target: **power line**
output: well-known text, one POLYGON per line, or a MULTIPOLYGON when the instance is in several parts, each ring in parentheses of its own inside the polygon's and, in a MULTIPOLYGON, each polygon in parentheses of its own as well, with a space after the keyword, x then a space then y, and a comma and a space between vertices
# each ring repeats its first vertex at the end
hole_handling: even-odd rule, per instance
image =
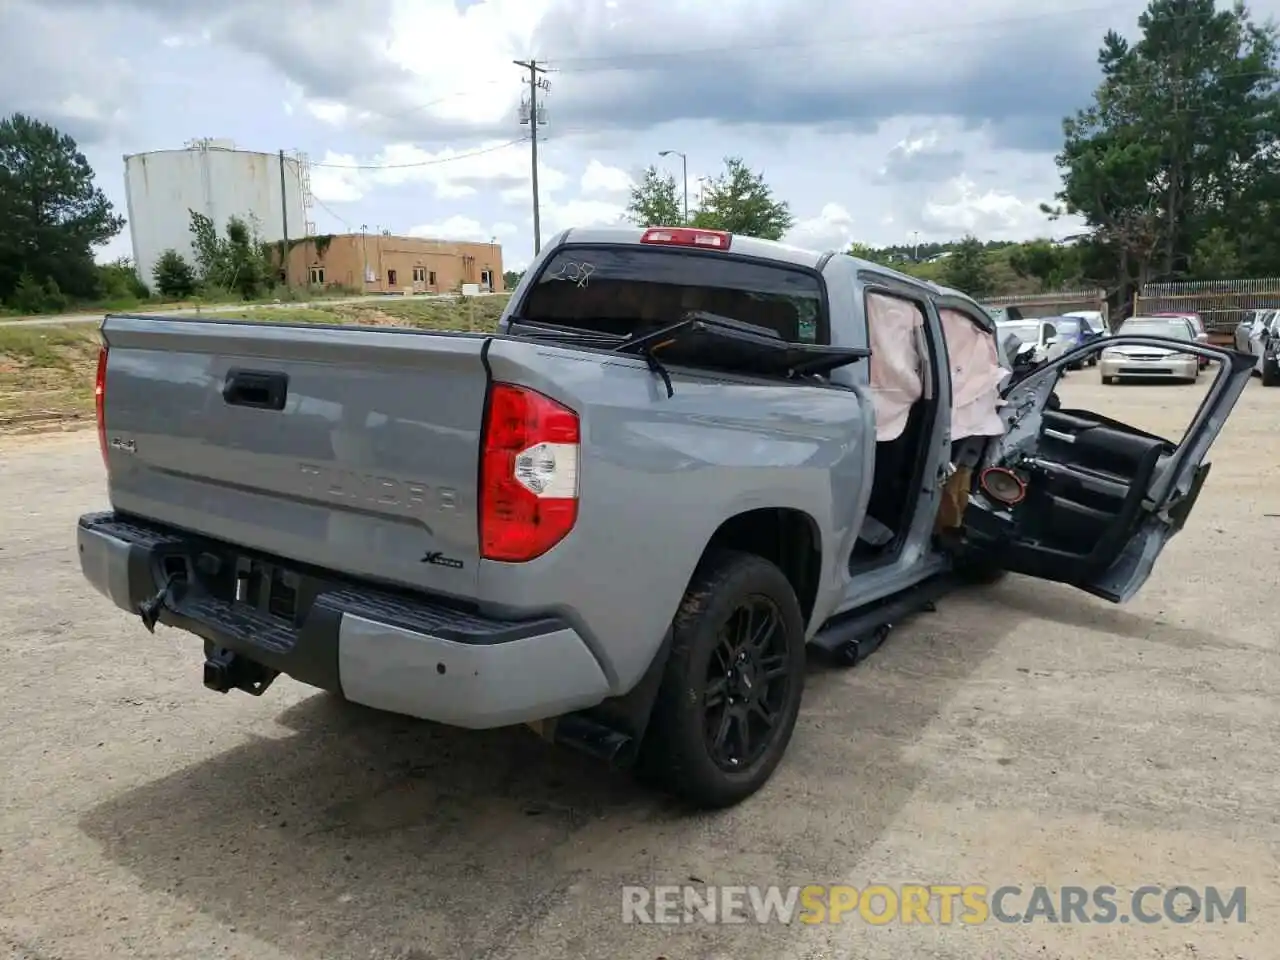
POLYGON ((539 75, 547 73, 547 69, 534 59, 526 61, 514 60, 514 64, 527 70, 529 75, 525 81, 529 87, 528 116, 521 116, 521 122, 530 124, 532 198, 533 210, 534 250, 535 257, 540 251, 540 210, 539 197, 537 137, 539 124, 546 124, 545 108, 540 108, 538 101, 538 90, 549 91, 549 81, 539 75))
POLYGON ((354 233, 351 225, 346 219, 339 215, 317 198, 313 197, 313 202, 340 223, 341 223, 348 233, 354 233))
POLYGON ((311 166, 320 168, 359 171, 372 171, 421 168, 467 159, 499 151, 523 142, 526 138, 522 136, 509 141, 479 149, 458 153, 451 156, 434 158, 430 160, 402 163, 380 164, 338 164, 312 161, 311 166))

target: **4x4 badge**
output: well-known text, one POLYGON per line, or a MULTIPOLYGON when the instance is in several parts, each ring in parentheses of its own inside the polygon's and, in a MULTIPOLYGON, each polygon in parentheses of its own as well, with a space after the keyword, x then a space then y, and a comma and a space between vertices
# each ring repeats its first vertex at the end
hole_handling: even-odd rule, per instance
POLYGON ((463 561, 453 558, 444 556, 440 551, 432 551, 427 553, 421 558, 421 562, 442 566, 454 569, 462 569, 464 565, 463 561))

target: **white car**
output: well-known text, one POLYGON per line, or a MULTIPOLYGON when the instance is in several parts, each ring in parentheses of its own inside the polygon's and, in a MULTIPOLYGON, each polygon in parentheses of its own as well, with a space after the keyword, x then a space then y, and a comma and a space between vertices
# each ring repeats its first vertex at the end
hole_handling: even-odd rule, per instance
POLYGON ((1238 351, 1252 354, 1255 358, 1255 375, 1262 375, 1264 371, 1264 360, 1267 342, 1280 334, 1280 310, 1260 310, 1255 312, 1250 321, 1240 325, 1236 332, 1234 346, 1238 351))
POLYGON ((1092 330, 1096 332, 1100 337, 1106 337, 1110 335, 1108 326, 1101 311, 1086 310, 1066 312, 1063 316, 1078 318, 1086 322, 1092 330))
POLYGON ((1010 321, 997 321, 998 339, 1002 342, 1010 336, 1016 337, 1021 343, 1035 345, 1034 361, 1038 363, 1055 360, 1069 349, 1072 344, 1059 338, 1056 328, 1050 321, 1038 319, 1022 319, 1010 321))

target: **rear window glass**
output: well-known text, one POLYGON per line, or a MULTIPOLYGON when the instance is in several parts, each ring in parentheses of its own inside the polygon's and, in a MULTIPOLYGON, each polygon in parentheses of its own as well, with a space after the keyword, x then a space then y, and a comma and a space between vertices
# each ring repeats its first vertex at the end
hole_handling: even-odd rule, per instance
POLYGON ((771 329, 792 343, 826 343, 821 280, 813 274, 784 266, 662 248, 621 246, 617 247, 572 247, 559 250, 545 265, 520 308, 518 319, 619 335, 654 329, 677 322, 689 311, 703 311, 771 329))

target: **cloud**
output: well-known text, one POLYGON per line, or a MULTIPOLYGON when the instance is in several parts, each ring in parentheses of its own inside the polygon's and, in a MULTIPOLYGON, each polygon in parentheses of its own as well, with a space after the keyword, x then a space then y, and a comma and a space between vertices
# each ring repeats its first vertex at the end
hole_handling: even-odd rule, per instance
POLYGON ((411 236, 445 240, 486 242, 494 239, 509 236, 516 232, 518 228, 512 224, 504 222, 493 223, 487 230, 479 221, 466 216, 454 215, 441 222, 417 225, 407 231, 411 236))
MULTIPOLYGON (((527 155, 516 143, 497 141, 462 150, 447 148, 433 153, 409 144, 391 144, 369 157, 328 152, 312 165, 311 190, 323 202, 349 203, 358 201, 376 189, 413 184, 433 186, 437 199, 456 199, 473 196, 482 190, 490 196, 526 200, 530 195, 532 177, 527 155)), ((568 181, 566 175, 552 166, 541 163, 539 173, 541 189, 548 191, 560 190, 568 181)))
MULTIPOLYGON (((1014 0, 978 0, 951 8, 919 0, 854 15, 842 0, 728 0, 710 5, 668 0, 623 4, 584 0, 500 0, 463 4, 448 0, 223 0, 214 8, 177 0, 115 0, 163 21, 179 32, 205 31, 212 40, 259 56, 299 86, 306 99, 347 105, 341 123, 368 134, 428 144, 492 137, 518 129, 516 110, 524 79, 511 61, 540 51, 553 67, 545 97, 552 122, 577 131, 640 130, 667 122, 694 121, 871 131, 892 115, 955 116, 969 125, 989 125, 998 144, 1048 150, 1060 136, 1060 119, 1088 97, 1097 79, 1096 49, 1106 26, 1066 0, 1053 0, 1032 10, 1014 0)), ((1133 0, 1121 0, 1108 20, 1132 21, 1140 6, 1133 0)), ((96 8, 89 0, 50 0, 50 7, 96 8)))
POLYGON ((607 197, 627 196, 632 188, 633 182, 631 176, 623 169, 604 164, 592 157, 581 177, 579 188, 581 193, 586 196, 607 197))
MULTIPOLYGON (((797 219, 787 241, 817 248, 955 238, 965 231, 1015 238, 1075 230, 1078 224, 1049 224, 1037 208, 1060 186, 1052 155, 1061 148, 1061 118, 1087 103, 1098 78, 1097 47, 1110 27, 1131 35, 1144 0, 1108 0, 1108 7, 1083 9, 1073 0, 1049 0, 1034 10, 1007 0, 979 0, 953 9, 920 0, 856 11, 835 0, 601 2, 593 0, 223 0, 211 7, 170 0, 0 0, 0 105, 53 119, 99 151, 91 157, 116 205, 121 207, 119 153, 178 145, 195 136, 229 136, 248 149, 300 148, 311 156, 316 229, 349 229, 351 220, 401 232, 428 228, 488 239, 505 223, 504 249, 510 263, 533 253, 528 131, 516 114, 528 77, 511 61, 545 56, 547 123, 540 131, 542 239, 567 226, 618 223, 637 172, 651 162, 680 176, 680 162, 657 154, 674 148, 688 155, 690 204, 697 205, 698 177, 716 175, 725 155, 741 155, 790 205, 797 219)), ((1257 16, 1280 10, 1280 0, 1257 0, 1257 16)))
POLYGON ((134 74, 128 63, 117 55, 109 36, 104 36, 82 21, 61 17, 25 0, 8 0, 0 6, 0 118, 19 111, 51 124, 72 136, 82 148, 107 139, 124 122, 134 89, 134 74))
POLYGON ((933 230, 951 236, 967 233, 986 239, 1021 239, 1046 221, 1037 202, 995 189, 980 190, 973 181, 961 175, 950 182, 941 198, 930 199, 925 205, 922 214, 922 222, 933 230))
POLYGON ((544 238, 573 227, 608 226, 622 223, 626 207, 622 204, 586 198, 578 198, 562 202, 551 200, 540 205, 541 218, 544 238))
POLYGON ((814 250, 847 249, 858 236, 857 225, 854 218, 844 206, 833 202, 824 204, 817 216, 798 220, 784 238, 787 243, 814 250))
POLYGON ((934 128, 915 133, 897 142, 887 155, 883 164, 877 172, 880 183, 922 183, 937 182, 956 175, 963 170, 966 158, 963 152, 952 147, 939 129, 934 128))

